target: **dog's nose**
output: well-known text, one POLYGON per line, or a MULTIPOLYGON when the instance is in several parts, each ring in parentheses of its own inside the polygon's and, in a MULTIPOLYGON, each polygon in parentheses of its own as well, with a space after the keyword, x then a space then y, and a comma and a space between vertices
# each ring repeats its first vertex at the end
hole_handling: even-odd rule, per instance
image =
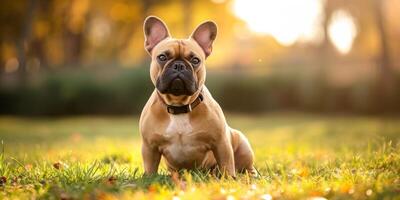
POLYGON ((179 72, 185 70, 186 68, 186 67, 183 61, 175 61, 172 65, 172 67, 174 70, 179 72))

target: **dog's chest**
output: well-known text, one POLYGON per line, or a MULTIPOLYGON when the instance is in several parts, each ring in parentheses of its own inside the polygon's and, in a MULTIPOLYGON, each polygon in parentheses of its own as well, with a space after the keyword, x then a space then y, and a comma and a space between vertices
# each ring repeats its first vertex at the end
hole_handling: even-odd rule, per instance
POLYGON ((176 135, 181 135, 190 134, 193 130, 192 126, 190 123, 190 119, 188 114, 180 114, 178 115, 170 115, 170 121, 165 131, 165 136, 168 137, 172 137, 176 135))
POLYGON ((190 122, 189 114, 180 114, 178 115, 170 115, 170 121, 166 128, 164 133, 164 137, 167 142, 162 146, 162 150, 163 154, 170 163, 180 164, 185 163, 190 163, 196 160, 200 160, 203 158, 207 148, 203 141, 198 141, 195 132, 196 132, 190 122))

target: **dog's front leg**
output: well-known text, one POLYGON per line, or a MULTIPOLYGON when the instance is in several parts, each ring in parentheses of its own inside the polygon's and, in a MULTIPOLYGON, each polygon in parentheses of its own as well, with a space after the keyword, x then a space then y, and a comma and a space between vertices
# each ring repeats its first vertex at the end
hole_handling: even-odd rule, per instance
POLYGON ((221 173, 225 173, 230 176, 235 177, 234 156, 232 147, 229 140, 227 136, 223 136, 219 142, 216 145, 213 150, 213 153, 216 159, 219 169, 223 172, 221 173))
POLYGON ((161 153, 159 152, 157 148, 153 148, 151 147, 147 144, 143 144, 142 147, 142 156, 144 164, 145 174, 147 174, 148 175, 157 173, 157 172, 161 157, 161 153))

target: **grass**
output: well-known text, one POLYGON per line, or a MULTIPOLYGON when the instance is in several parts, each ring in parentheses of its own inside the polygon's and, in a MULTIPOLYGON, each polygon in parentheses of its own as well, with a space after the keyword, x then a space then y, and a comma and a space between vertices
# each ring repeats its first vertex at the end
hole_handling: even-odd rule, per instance
POLYGON ((186 171, 170 176, 162 165, 159 175, 147 177, 142 175, 143 171, 140 154, 140 140, 136 117, 86 117, 37 119, 0 116, 0 138, 3 142, 0 157, 0 199, 179 199, 346 199, 400 199, 400 119, 393 118, 328 116, 286 113, 256 116, 228 115, 231 126, 241 130, 247 135, 255 151, 256 157, 256 166, 262 176, 256 179, 241 174, 235 181, 229 178, 216 178, 210 172, 186 171))

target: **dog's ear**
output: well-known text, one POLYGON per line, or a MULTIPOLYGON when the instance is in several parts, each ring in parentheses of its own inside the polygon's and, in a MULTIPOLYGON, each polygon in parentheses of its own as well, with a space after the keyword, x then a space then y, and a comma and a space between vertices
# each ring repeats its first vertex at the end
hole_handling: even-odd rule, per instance
POLYGON ((145 45, 145 48, 150 55, 152 50, 159 42, 160 42, 165 39, 171 36, 167 27, 163 21, 157 17, 153 16, 150 16, 145 19, 144 24, 145 45))
POLYGON ((206 58, 207 57, 211 54, 213 41, 215 40, 217 33, 217 26, 214 22, 210 21, 206 21, 198 26, 192 34, 191 37, 193 39, 198 43, 203 50, 205 54, 206 58))

